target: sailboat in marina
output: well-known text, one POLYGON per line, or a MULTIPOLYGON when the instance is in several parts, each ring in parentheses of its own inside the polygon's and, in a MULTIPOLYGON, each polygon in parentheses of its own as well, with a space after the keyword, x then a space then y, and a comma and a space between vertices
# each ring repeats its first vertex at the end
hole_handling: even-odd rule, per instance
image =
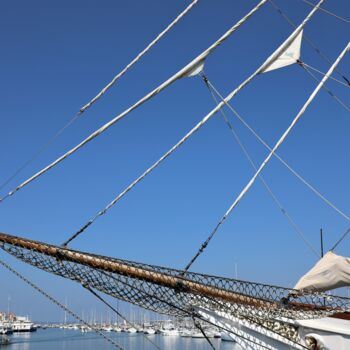
MULTIPOLYGON (((197 326, 196 336, 206 338, 210 344, 211 337, 200 324, 205 324, 224 333, 226 338, 235 342, 243 349, 269 349, 273 350, 296 349, 329 349, 344 350, 350 348, 350 298, 325 293, 336 288, 350 286, 350 259, 336 254, 333 250, 345 237, 338 241, 332 250, 325 254, 309 272, 302 276, 294 288, 290 288, 267 284, 192 272, 192 266, 199 256, 203 254, 225 221, 246 195, 256 181, 261 180, 270 191, 261 174, 272 159, 277 158, 300 179, 324 202, 343 216, 348 217, 290 167, 278 154, 278 150, 307 110, 314 99, 322 89, 350 50, 350 43, 342 47, 338 57, 329 67, 299 110, 292 121, 272 148, 245 122, 241 120, 267 149, 267 157, 259 164, 255 164, 243 146, 254 172, 217 224, 184 269, 176 269, 115 258, 69 248, 70 243, 81 235, 100 217, 105 214, 122 198, 179 148, 214 116, 225 108, 234 109, 229 102, 258 76, 292 65, 298 64, 307 69, 302 59, 302 45, 305 27, 310 24, 315 13, 320 10, 325 0, 320 0, 286 39, 262 62, 259 67, 225 97, 222 96, 204 73, 207 58, 238 29, 266 4, 269 0, 262 0, 209 47, 168 79, 124 111, 95 131, 78 144, 10 191, 0 201, 8 200, 19 191, 48 172, 108 129, 179 79, 198 76, 203 80, 213 96, 216 103, 214 108, 174 145, 76 232, 61 245, 55 245, 15 235, 0 232, 0 242, 2 250, 22 261, 47 272, 76 282, 100 299, 100 292, 152 311, 175 316, 192 318, 197 326)), ((78 115, 83 114, 104 95, 106 91, 164 35, 186 14, 197 4, 198 0, 192 2, 157 39, 142 52, 93 99, 81 108, 78 115)), ((0 264, 47 297, 46 293, 6 263, 0 259, 0 264)), ((130 327, 128 332, 136 332, 136 328, 130 327)))

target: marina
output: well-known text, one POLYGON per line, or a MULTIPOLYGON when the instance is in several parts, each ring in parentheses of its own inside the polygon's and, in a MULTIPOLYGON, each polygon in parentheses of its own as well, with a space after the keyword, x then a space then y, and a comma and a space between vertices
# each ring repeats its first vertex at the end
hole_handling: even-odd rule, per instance
MULTIPOLYGON (((14 334, 11 338, 11 343, 3 346, 3 350, 48 350, 46 349, 59 350, 65 349, 74 350, 93 350, 97 349, 110 350, 115 348, 106 342, 97 335, 93 333, 82 333, 74 330, 51 328, 53 329, 40 330, 34 333, 20 333, 14 334)), ((165 336, 156 334, 147 336, 160 347, 169 350, 206 350, 210 349, 205 339, 201 338, 193 338, 173 336, 165 336)), ((112 332, 108 333, 111 338, 116 340, 123 346, 129 349, 146 350, 150 350, 154 348, 140 333, 128 334, 130 333, 116 333, 112 332)), ((234 343, 222 341, 214 338, 212 340, 218 350, 241 350, 234 343)))
MULTIPOLYGON (((203 334, 199 332, 191 320, 179 320, 177 321, 162 321, 139 324, 134 324, 134 327, 128 326, 123 323, 105 324, 90 324, 93 328, 109 334, 112 338, 121 339, 126 343, 133 344, 140 349, 151 349, 147 343, 147 336, 161 346, 165 346, 169 349, 207 349, 206 341, 203 334)), ((92 344, 101 343, 102 349, 109 349, 108 345, 103 343, 99 337, 94 333, 93 329, 77 323, 49 324, 40 323, 32 326, 31 330, 27 327, 22 327, 20 331, 12 331, 9 324, 8 331, 1 336, 0 345, 6 345, 6 349, 33 349, 39 342, 41 347, 48 346, 53 342, 57 342, 57 348, 64 346, 72 346, 71 349, 79 349, 84 346, 90 348, 92 344), (35 330, 39 334, 32 334, 35 330)), ((211 338, 216 345, 216 349, 236 349, 236 345, 231 341, 221 337, 221 332, 217 329, 210 329, 203 323, 203 328, 207 337, 211 338)))

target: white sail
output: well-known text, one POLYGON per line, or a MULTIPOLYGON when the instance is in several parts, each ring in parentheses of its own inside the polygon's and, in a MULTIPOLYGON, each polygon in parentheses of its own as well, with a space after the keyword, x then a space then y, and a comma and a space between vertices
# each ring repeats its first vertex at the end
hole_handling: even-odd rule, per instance
POLYGON ((191 67, 190 68, 189 70, 184 73, 184 76, 188 77, 192 77, 197 75, 203 72, 205 61, 205 59, 203 59, 191 67))
POLYGON ((324 257, 317 262, 315 266, 300 279, 294 288, 298 290, 317 291, 325 291, 341 287, 350 286, 350 258, 337 255, 330 250, 324 257))
MULTIPOLYGON (((9 192, 6 198, 13 195, 16 192, 25 186, 51 169, 74 153, 89 142, 103 133, 109 128, 127 115, 158 94, 179 79, 186 76, 203 63, 205 59, 237 30, 256 12, 269 0, 261 0, 258 4, 211 45, 204 51, 184 67, 139 100, 130 107, 125 110, 106 123, 87 137, 85 139, 42 169, 16 187, 16 188, 9 192)), ((301 25, 303 27, 310 19, 317 9, 318 8, 312 10, 302 23, 297 29, 299 30, 301 25)), ((84 110, 91 104, 89 103, 81 109, 84 110)), ((98 95, 92 100, 94 101, 100 95, 98 95)), ((3 198, 0 198, 0 203, 3 198)))
POLYGON ((301 31, 295 38, 287 48, 276 58, 271 63, 268 67, 263 70, 263 73, 273 70, 281 68, 289 65, 294 64, 300 59, 301 44, 302 40, 303 31, 301 31))

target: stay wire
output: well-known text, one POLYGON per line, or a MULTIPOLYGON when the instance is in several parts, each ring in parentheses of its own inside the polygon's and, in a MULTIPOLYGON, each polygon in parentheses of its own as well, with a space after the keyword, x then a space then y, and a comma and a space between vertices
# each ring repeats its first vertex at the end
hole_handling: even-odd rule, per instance
MULTIPOLYGON (((322 11, 327 14, 332 16, 348 24, 350 24, 350 20, 347 19, 329 10, 325 9, 321 7, 318 7, 320 11, 322 11)), ((308 5, 315 8, 316 6, 317 5, 313 3, 308 1, 309 0, 300 0, 308 5)))
MULTIPOLYGON (((3 182, 2 182, 0 186, 0 190, 1 190, 9 183, 21 173, 26 167, 32 163, 45 151, 46 151, 51 144, 69 127, 81 116, 77 113, 74 117, 69 120, 67 124, 66 124, 60 129, 45 143, 44 143, 42 147, 38 149, 36 153, 35 153, 26 161, 14 172, 3 182)), ((9 194, 2 196, 0 200, 3 200, 9 196, 9 194)))
MULTIPOLYGON (((262 0, 240 19, 213 43, 186 65, 155 88, 139 99, 132 105, 117 115, 94 131, 73 147, 60 156, 11 190, 6 197, 7 198, 13 195, 38 178, 65 160, 90 142, 104 133, 108 129, 114 125, 145 103, 159 94, 174 83, 179 79, 186 76, 200 64, 222 44, 261 8, 269 0, 262 0)), ((275 53, 275 55, 285 47, 293 38, 306 24, 316 12, 318 8, 314 8, 305 18, 298 29, 292 33, 292 37, 287 39, 275 53)), ((230 98, 249 83, 255 76, 259 74, 260 69, 262 69, 271 61, 273 57, 271 57, 255 72, 248 78, 236 89, 238 91, 232 91, 232 96, 230 98)), ((326 0, 319 0, 320 5, 326 0)), ((203 123, 212 116, 208 115, 206 120, 203 121, 203 123)), ((200 128, 202 124, 196 127, 196 129, 200 128)), ((4 200, 4 198, 0 198, 0 202, 4 200)), ((185 142, 190 135, 181 143, 185 142)))
MULTIPOLYGON (((0 185, 0 191, 10 182, 22 171, 42 154, 63 132, 66 129, 77 119, 89 108, 96 102, 137 62, 155 45, 159 42, 162 37, 166 34, 186 15, 187 15, 198 2, 200 0, 194 0, 161 32, 130 62, 92 99, 82 107, 80 109, 78 113, 61 129, 41 148, 30 158, 24 163, 10 176, 0 185)), ((11 194, 7 194, 1 197, 1 201, 6 199, 11 194)))
MULTIPOLYGON (((327 74, 310 65, 305 63, 306 62, 302 61, 302 65, 303 65, 311 70, 312 70, 324 76, 327 74)), ((345 83, 331 76, 328 78, 348 88, 350 88, 350 81, 349 83, 345 83)))
MULTIPOLYGON (((55 299, 47 293, 10 266, 0 259, 0 264, 23 281, 41 294, 55 304, 75 318, 80 322, 89 328, 94 330, 98 334, 113 345, 120 350, 126 350, 117 343, 112 339, 108 337, 101 331, 97 328, 91 325, 61 303, 55 299)), ((211 321, 207 320, 197 313, 187 311, 180 308, 175 305, 164 300, 157 298, 159 300, 187 314, 191 317, 195 317, 200 320, 213 326, 228 333, 232 334, 246 341, 260 346, 263 348, 267 349, 269 348, 255 341, 224 327, 217 325, 211 321)), ((99 298, 102 301, 98 294, 91 290, 93 294, 99 298)), ((113 310, 121 317, 124 317, 117 310, 113 310)), ((143 291, 141 292, 151 297, 155 297, 143 291)), ((105 274, 108 276, 114 278, 114 277, 109 274, 105 274)), ((123 283, 128 285, 127 283, 123 282, 123 283)))
POLYGON ((201 333, 204 337, 210 346, 213 350, 216 350, 215 347, 210 340, 205 332, 203 328, 200 324, 195 318, 196 317, 192 316, 192 319, 195 326, 201 333))
MULTIPOLYGON (((315 51, 323 60, 329 64, 333 64, 330 58, 322 52, 312 40, 304 33, 303 32, 303 37, 304 39, 310 47, 312 47, 315 51)), ((273 0, 268 0, 275 9, 282 17, 282 18, 294 28, 296 28, 297 27, 295 23, 289 18, 285 12, 283 12, 281 8, 277 6, 273 0)), ((335 70, 341 78, 345 81, 347 85, 350 85, 350 81, 342 71, 337 67, 335 70)), ((329 77, 333 80, 335 78, 329 77)))
POLYGON ((15 275, 42 295, 56 305, 69 314, 77 320, 89 328, 93 330, 111 344, 115 347, 120 350, 126 350, 112 339, 108 337, 101 331, 97 328, 85 321, 79 316, 74 312, 69 309, 64 305, 60 302, 51 296, 42 289, 32 282, 25 277, 9 265, 0 259, 0 264, 5 268, 15 275))
MULTIPOLYGON (((84 283, 83 286, 86 289, 93 295, 98 299, 104 304, 108 307, 120 317, 127 323, 132 326, 134 325, 123 315, 109 303, 103 298, 87 284, 84 283)), ((163 350, 157 344, 150 339, 144 334, 142 333, 144 339, 145 339, 153 345, 156 349, 161 350, 163 350)))
MULTIPOLYGON (((335 99, 338 104, 343 107, 346 111, 350 113, 350 107, 343 102, 337 95, 325 85, 322 86, 322 87, 331 97, 335 99)), ((298 64, 313 78, 316 82, 320 82, 320 81, 302 61, 299 61, 298 64)))
MULTIPOLYGON (((268 193, 281 212, 290 224, 294 230, 304 242, 317 257, 320 257, 320 255, 310 242, 307 239, 299 227, 286 210, 271 188, 267 183, 263 176, 259 175, 261 181, 268 193)), ((220 111, 223 117, 225 122, 242 151, 254 170, 256 171, 258 170, 252 158, 243 144, 238 135, 235 131, 232 125, 228 119, 222 108, 220 111)), ((218 99, 216 98, 214 90, 211 88, 209 80, 203 73, 202 75, 203 81, 204 81, 215 103, 218 104, 218 99)))
MULTIPOLYGON (((193 318, 194 317, 206 323, 219 329, 219 330, 227 332, 228 334, 232 334, 239 338, 243 339, 244 341, 258 345, 265 349, 269 349, 269 348, 245 336, 227 328, 216 324, 205 318, 200 315, 199 313, 192 310, 191 311, 178 306, 174 304, 170 301, 163 299, 155 295, 152 295, 146 291, 139 288, 124 281, 120 281, 111 274, 100 270, 101 273, 110 278, 125 285, 130 288, 132 288, 142 294, 150 298, 153 298, 185 314, 189 317, 193 318)), ((218 302, 212 298, 207 298, 216 303, 218 302)), ((249 321, 249 318, 246 319, 249 321)))
MULTIPOLYGON (((128 286, 133 288, 141 293, 146 295, 151 298, 154 298, 161 302, 166 304, 186 314, 190 317, 194 317, 218 329, 234 335, 246 341, 257 345, 263 348, 268 349, 268 347, 260 343, 241 334, 236 333, 231 329, 218 325, 206 319, 197 312, 192 308, 192 311, 186 310, 173 304, 167 300, 164 300, 154 295, 151 295, 147 292, 129 284, 124 281, 120 281, 111 274, 103 271, 99 271, 109 277, 128 286)), ((0 264, 23 281, 48 299, 55 304, 75 318, 83 324, 92 329, 108 341, 113 345, 120 350, 125 350, 117 343, 108 337, 102 332, 97 328, 91 325, 65 306, 36 285, 6 263, 0 259, 0 264)), ((82 282, 80 278, 75 275, 78 281, 85 287, 84 283, 82 282)), ((218 303, 218 301, 212 298, 208 298, 213 302, 218 303)), ((123 315, 113 308, 121 318, 123 315)), ((246 320, 256 323, 247 316, 246 320)), ((265 326, 261 325, 263 328, 267 328, 265 326)), ((92 293, 96 296, 97 293, 92 293)))
MULTIPOLYGON (((280 137, 261 164, 258 169, 238 195, 231 204, 227 210, 221 218, 218 223, 215 227, 210 233, 206 240, 202 244, 195 255, 187 265, 184 271, 187 271, 195 261, 203 252, 206 247, 216 233, 220 227, 232 212, 254 184, 258 176, 263 170, 271 159, 277 150, 282 144, 300 119, 303 115, 311 103, 315 98, 328 78, 328 76, 332 74, 335 68, 348 52, 350 47, 350 43, 348 43, 337 58, 329 69, 326 76, 322 80, 315 88, 309 96, 299 111, 295 116, 292 121, 284 132, 280 137)), ((225 100, 219 104, 226 104, 227 100, 225 100)))
MULTIPOLYGON (((273 154, 288 170, 317 196, 326 204, 334 210, 341 216, 350 222, 350 217, 342 211, 334 204, 323 195, 305 179, 295 170, 284 160, 278 155, 275 151, 273 154)), ((262 144, 270 151, 272 150, 271 148, 260 136, 245 120, 231 105, 232 104, 225 102, 226 106, 233 112, 241 123, 256 137, 258 141, 262 144)), ((220 93, 215 87, 214 85, 209 82, 210 85, 218 96, 223 100, 223 96, 220 93)))
POLYGON ((343 234, 337 241, 334 245, 330 250, 330 251, 334 251, 341 242, 347 237, 350 232, 350 228, 346 230, 343 234))
POLYGON ((213 237, 215 235, 219 228, 227 218, 228 214, 225 214, 220 220, 214 228, 210 233, 206 240, 202 243, 200 247, 196 253, 184 268, 184 273, 188 272, 188 271, 193 264, 197 259, 204 251, 213 237))
MULTIPOLYGON (((317 7, 315 7, 297 28, 267 60, 248 77, 242 82, 215 108, 207 114, 185 135, 174 145, 146 170, 101 210, 91 218, 77 231, 66 240, 62 245, 65 246, 80 235, 83 232, 99 217, 105 214, 111 208, 126 194, 149 174, 182 145, 224 106, 230 100, 240 92, 244 88, 256 77, 264 71, 283 51, 295 38, 302 30, 306 24, 316 12, 317 7)), ((119 120, 132 110, 153 96, 151 92, 127 110, 122 113, 96 131, 79 144, 70 150, 43 169, 38 172, 13 190, 10 195, 22 188, 69 156, 95 137, 103 132, 109 127, 119 120)), ((233 27, 220 38, 221 43, 226 35, 233 32, 234 29, 239 27, 243 23, 268 0, 263 0, 233 27)), ((189 74, 187 66, 171 77, 167 82, 162 84, 162 89, 169 85, 171 81, 180 74, 189 74)), ((196 63, 202 63, 204 53, 214 49, 219 42, 216 43, 195 59, 202 57, 202 61, 196 63)), ((326 0, 320 0, 319 4, 323 3, 326 0)), ((160 86, 155 91, 160 91, 160 86)), ((192 62, 190 68, 193 69, 192 62)))
POLYGON ((187 15, 198 2, 200 0, 193 0, 185 9, 185 10, 178 15, 164 30, 160 33, 139 53, 137 55, 133 60, 129 63, 115 76, 113 78, 99 93, 80 109, 79 113, 81 114, 85 112, 89 108, 107 92, 126 72, 146 54, 153 46, 159 42, 162 37, 166 34, 186 15, 187 15))
MULTIPOLYGON (((78 275, 74 273, 73 275, 75 279, 79 281, 81 285, 104 304, 108 307, 121 318, 129 325, 136 328, 134 324, 130 321, 121 313, 110 304, 95 291, 91 288, 88 282, 83 281, 81 277, 78 275)), ((162 349, 150 339, 145 336, 145 334, 142 334, 144 338, 148 341, 159 350, 163 350, 162 349)), ((63 267, 67 274, 67 276, 71 276, 71 271, 69 271, 65 264, 60 265, 63 267)), ((105 273, 102 274, 104 274, 110 277, 112 277, 111 276, 105 273)))

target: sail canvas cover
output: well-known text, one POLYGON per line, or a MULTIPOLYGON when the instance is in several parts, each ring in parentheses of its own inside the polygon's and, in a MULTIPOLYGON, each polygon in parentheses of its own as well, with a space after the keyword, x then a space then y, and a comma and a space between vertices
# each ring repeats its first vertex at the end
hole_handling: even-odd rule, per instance
POLYGON ((295 38, 287 48, 266 68, 261 72, 263 73, 277 69, 296 63, 300 58, 301 45, 303 32, 302 30, 295 38))
POLYGON ((337 288, 342 287, 350 286, 350 258, 345 257, 337 255, 331 251, 326 253, 324 257, 317 262, 315 266, 300 279, 294 288, 298 290, 317 291, 325 291, 337 288))

